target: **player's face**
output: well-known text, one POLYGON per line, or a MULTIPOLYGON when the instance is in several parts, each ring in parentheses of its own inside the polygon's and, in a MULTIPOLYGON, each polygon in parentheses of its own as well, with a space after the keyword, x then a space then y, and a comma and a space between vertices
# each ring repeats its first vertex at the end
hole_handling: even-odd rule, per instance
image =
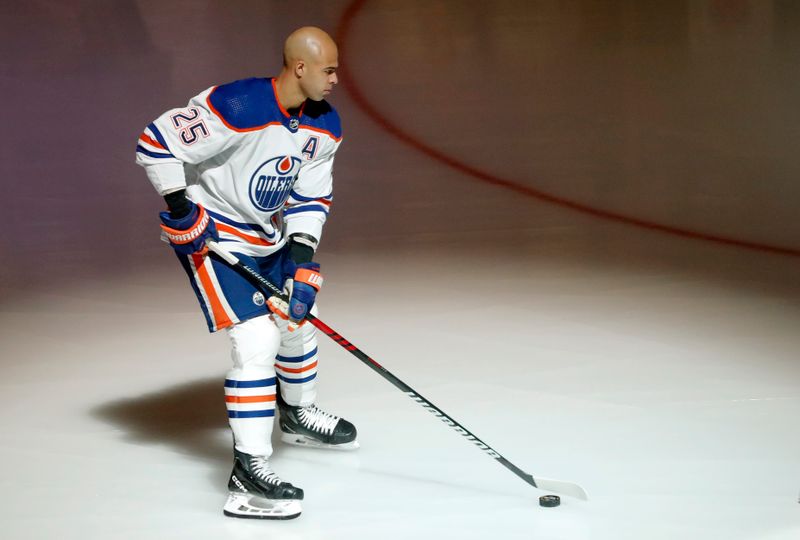
POLYGON ((301 87, 308 98, 316 101, 320 101, 330 94, 333 88, 338 82, 337 74, 338 62, 338 52, 334 49, 330 51, 322 51, 318 58, 306 64, 302 78, 300 79, 301 87))

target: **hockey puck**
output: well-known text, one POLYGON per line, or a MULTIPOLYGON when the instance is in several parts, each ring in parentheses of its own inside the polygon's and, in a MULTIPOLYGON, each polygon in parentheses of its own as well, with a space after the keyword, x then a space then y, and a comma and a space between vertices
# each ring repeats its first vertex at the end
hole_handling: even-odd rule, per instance
POLYGON ((545 507, 556 507, 560 505, 560 497, 556 495, 544 495, 539 498, 539 502, 540 506, 545 507))

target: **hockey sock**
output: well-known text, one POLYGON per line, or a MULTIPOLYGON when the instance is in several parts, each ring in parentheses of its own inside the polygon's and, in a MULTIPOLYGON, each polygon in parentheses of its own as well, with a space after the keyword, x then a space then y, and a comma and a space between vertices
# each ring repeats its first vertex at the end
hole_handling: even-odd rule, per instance
POLYGON ((281 331, 281 344, 275 362, 276 377, 280 380, 281 394, 287 403, 294 406, 312 405, 316 399, 316 384, 318 357, 316 330, 311 324, 307 324, 292 332, 287 331, 289 322, 277 319, 276 323, 281 331))
POLYGON ((273 359, 278 349, 280 334, 270 317, 265 315, 242 322, 228 329, 228 334, 231 340, 233 368, 228 372, 225 383, 225 397, 229 420, 234 436, 236 448, 251 455, 270 456, 272 451, 271 440, 275 409, 276 380, 273 359))

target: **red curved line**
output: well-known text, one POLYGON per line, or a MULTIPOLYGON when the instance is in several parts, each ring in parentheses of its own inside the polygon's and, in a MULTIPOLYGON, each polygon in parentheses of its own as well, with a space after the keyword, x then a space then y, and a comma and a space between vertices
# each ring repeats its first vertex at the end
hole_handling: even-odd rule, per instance
MULTIPOLYGON (((420 141, 394 124, 379 112, 361 92, 347 68, 347 62, 343 61, 339 68, 341 79, 356 104, 361 110, 384 130, 405 144, 426 155, 460 172, 489 184, 497 186, 538 200, 602 219, 676 236, 727 245, 757 251, 796 257, 800 257, 800 249, 765 244, 716 235, 662 224, 593 207, 550 194, 533 188, 504 179, 463 163, 420 141)), ((347 41, 353 20, 367 0, 355 0, 347 6, 339 22, 336 34, 341 56, 344 60, 347 47, 347 41)))

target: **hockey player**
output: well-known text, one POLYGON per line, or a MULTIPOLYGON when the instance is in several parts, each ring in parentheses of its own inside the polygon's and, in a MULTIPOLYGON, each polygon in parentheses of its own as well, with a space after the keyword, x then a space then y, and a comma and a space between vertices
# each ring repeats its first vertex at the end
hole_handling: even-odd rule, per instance
POLYGON ((209 88, 191 99, 186 107, 170 110, 146 127, 138 141, 136 157, 159 194, 164 197, 169 210, 160 213, 163 235, 174 249, 194 289, 211 332, 225 329, 231 341, 233 366, 224 381, 225 399, 234 441, 234 462, 224 514, 235 517, 287 519, 299 516, 303 490, 281 479, 270 469, 271 436, 277 403, 282 440, 290 444, 339 449, 357 449, 355 426, 316 407, 317 341, 314 326, 303 323, 306 313, 315 313, 315 297, 322 284, 319 264, 312 262, 332 200, 332 166, 342 135, 338 114, 324 99, 337 83, 338 52, 330 36, 316 27, 302 27, 291 34, 285 42, 283 70, 276 78, 252 78, 209 88), (240 259, 276 284, 282 284, 290 301, 266 297, 248 281, 205 248, 206 239, 217 239, 240 259))

